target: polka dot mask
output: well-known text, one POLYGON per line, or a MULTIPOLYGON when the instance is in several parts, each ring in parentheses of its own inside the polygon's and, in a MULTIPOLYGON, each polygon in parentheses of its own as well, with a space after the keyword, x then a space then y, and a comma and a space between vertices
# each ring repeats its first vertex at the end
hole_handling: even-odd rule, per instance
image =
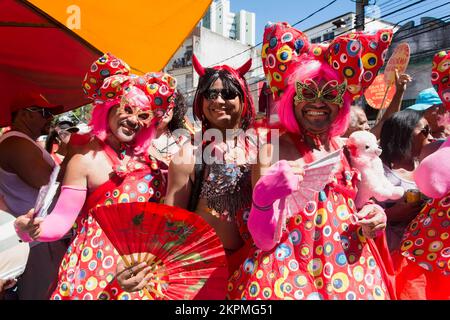
POLYGON ((264 70, 275 99, 281 96, 287 85, 287 79, 301 62, 307 59, 314 59, 326 62, 341 75, 341 79, 336 79, 339 83, 335 89, 339 92, 345 82, 348 93, 354 98, 359 97, 363 92, 374 80, 379 70, 383 66, 393 34, 392 30, 386 29, 380 30, 374 34, 368 34, 361 32, 355 32, 337 37, 329 43, 311 44, 305 34, 284 22, 282 23, 270 24, 266 26, 263 40, 262 57, 264 70))

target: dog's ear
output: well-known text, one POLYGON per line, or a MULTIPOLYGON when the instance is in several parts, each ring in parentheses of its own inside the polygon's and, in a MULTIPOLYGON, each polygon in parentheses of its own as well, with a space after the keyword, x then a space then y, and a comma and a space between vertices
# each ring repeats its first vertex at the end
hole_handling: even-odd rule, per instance
POLYGON ((351 156, 353 157, 357 156, 357 149, 356 145, 355 145, 352 143, 347 143, 346 146, 346 148, 351 156))

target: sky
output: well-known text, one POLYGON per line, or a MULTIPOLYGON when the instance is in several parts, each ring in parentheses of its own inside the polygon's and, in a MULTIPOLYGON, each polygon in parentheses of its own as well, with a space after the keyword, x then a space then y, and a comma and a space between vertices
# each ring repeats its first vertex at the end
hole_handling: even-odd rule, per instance
MULTIPOLYGON (((232 12, 239 12, 241 9, 256 13, 256 43, 261 42, 265 24, 269 21, 273 22, 286 21, 292 25, 320 8, 329 4, 333 0, 230 0, 232 12)), ((370 11, 379 16, 391 14, 383 19, 394 23, 404 20, 400 25, 410 20, 414 20, 418 23, 421 16, 445 17, 447 20, 450 13, 450 1, 444 0, 370 0, 369 3, 375 5, 366 7, 366 12, 370 11), (421 13, 430 9, 434 9, 426 13, 421 13), (401 9, 410 5, 410 8, 401 9), (417 15, 419 15, 411 19, 411 17, 417 15)), ((354 0, 338 0, 320 12, 295 27, 300 30, 304 30, 348 12, 355 11, 356 5, 354 0)))

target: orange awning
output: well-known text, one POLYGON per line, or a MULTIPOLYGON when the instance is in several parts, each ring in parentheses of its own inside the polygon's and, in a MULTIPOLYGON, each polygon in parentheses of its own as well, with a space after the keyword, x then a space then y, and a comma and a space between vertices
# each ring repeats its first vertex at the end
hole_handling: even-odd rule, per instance
POLYGON ((211 0, 155 0, 149 1, 141 0, 113 1, 95 0, 36 0, 30 1, 8 0, 0 0, 0 127, 9 124, 10 112, 15 100, 25 92, 33 92, 44 95, 51 104, 63 105, 66 111, 76 108, 89 102, 84 95, 81 88, 82 80, 91 63, 105 52, 110 52, 127 62, 137 73, 161 70, 167 63, 204 14, 211 0), (79 26, 80 29, 69 30, 66 24, 71 28, 79 26))
POLYGON ((30 2, 41 9, 77 34, 102 52, 110 52, 127 62, 136 72, 160 71, 166 64, 205 13, 212 0, 111 0, 107 1, 103 0, 30 0, 30 2))

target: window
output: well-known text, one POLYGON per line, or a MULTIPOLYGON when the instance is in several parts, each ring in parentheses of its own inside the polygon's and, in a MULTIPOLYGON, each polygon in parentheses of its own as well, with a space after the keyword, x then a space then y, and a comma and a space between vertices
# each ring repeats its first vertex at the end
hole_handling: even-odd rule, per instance
POLYGON ((331 33, 327 33, 323 35, 323 41, 326 41, 334 39, 334 32, 329 32, 331 33))
POLYGON ((320 37, 313 38, 311 41, 311 43, 320 43, 321 41, 321 37, 319 36, 320 37))
POLYGON ((192 89, 193 85, 193 76, 192 74, 188 74, 187 73, 186 78, 185 84, 186 90, 188 90, 192 89))

